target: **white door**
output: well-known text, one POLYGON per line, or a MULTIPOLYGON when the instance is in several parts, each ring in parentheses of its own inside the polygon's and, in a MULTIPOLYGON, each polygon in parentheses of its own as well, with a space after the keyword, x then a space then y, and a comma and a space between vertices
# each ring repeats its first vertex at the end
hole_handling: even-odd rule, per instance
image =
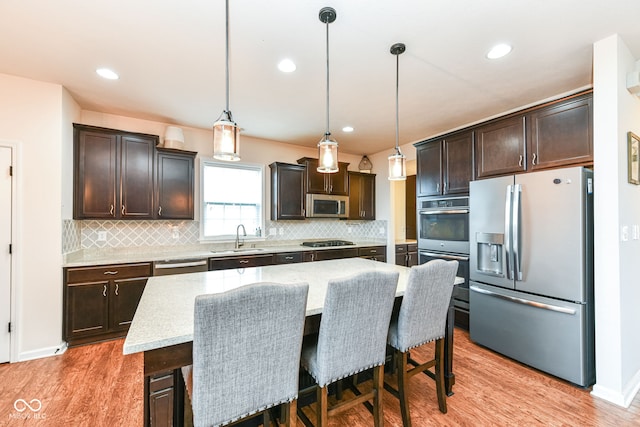
POLYGON ((8 326, 10 321, 11 295, 11 261, 10 246, 11 242, 12 198, 12 188, 11 181, 12 179, 10 171, 12 156, 12 148, 0 146, 0 363, 7 362, 10 360, 10 334, 8 330, 8 326))

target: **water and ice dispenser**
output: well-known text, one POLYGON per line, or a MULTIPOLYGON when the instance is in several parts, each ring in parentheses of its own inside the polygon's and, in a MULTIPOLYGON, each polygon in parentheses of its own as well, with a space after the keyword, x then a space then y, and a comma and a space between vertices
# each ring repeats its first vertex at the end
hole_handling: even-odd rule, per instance
POLYGON ((504 243, 504 233, 487 233, 477 232, 475 241, 477 245, 477 270, 482 273, 500 276, 504 276, 503 267, 504 263, 503 262, 504 251, 503 247, 504 243))

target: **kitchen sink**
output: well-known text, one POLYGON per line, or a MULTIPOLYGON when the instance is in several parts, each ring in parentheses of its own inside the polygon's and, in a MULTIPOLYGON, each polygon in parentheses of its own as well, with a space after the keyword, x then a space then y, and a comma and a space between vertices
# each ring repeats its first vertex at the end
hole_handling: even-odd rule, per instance
POLYGON ((225 254, 240 253, 261 252, 262 252, 266 249, 262 248, 239 248, 237 249, 215 250, 211 252, 217 254, 225 254))

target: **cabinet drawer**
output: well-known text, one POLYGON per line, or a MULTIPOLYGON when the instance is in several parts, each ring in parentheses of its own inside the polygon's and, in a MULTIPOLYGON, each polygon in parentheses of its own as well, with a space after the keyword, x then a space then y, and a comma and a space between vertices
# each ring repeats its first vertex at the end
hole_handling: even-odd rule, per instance
POLYGON ((358 251, 358 256, 368 256, 381 255, 386 253, 386 247, 384 246, 377 246, 373 247, 367 247, 359 248, 358 251))
POLYGON ((403 254, 407 252, 407 245, 405 244, 399 244, 401 245, 396 245, 395 248, 396 254, 403 254))
POLYGON ((172 388, 174 384, 174 371, 167 371, 169 372, 162 373, 155 375, 149 379, 149 392, 152 393, 169 388, 172 388))
POLYGON ((241 268, 261 266, 272 265, 274 256, 272 254, 264 255, 260 255, 237 257, 209 258, 209 271, 217 270, 241 268))
POLYGON ((302 252, 292 252, 290 253, 279 253, 274 255, 275 264, 281 264, 294 263, 303 262, 303 256, 302 252))
POLYGON ((407 252, 416 252, 418 248, 417 245, 418 244, 407 244, 407 252))
POLYGON ((67 268, 66 273, 66 284, 115 279, 121 279, 141 277, 147 277, 151 276, 151 263, 139 263, 137 264, 124 264, 89 267, 67 268))

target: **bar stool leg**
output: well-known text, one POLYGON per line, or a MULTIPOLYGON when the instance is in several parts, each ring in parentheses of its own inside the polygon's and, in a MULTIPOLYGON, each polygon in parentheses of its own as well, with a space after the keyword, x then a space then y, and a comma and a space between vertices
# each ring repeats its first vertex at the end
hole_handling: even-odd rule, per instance
POLYGON ((317 387, 317 423, 316 427, 327 427, 328 421, 328 391, 326 386, 324 387, 317 387))
POLYGON ((382 397, 384 385, 384 365, 381 365, 373 368, 373 382, 374 394, 373 399, 374 405, 374 427, 381 427, 384 425, 383 410, 382 401, 382 397))
POLYGON ((447 413, 446 395, 445 391, 444 372, 443 366, 444 356, 444 339, 437 339, 435 345, 435 372, 436 386, 438 401, 439 408, 442 413, 447 413))
POLYGON ((397 369, 398 392, 403 424, 404 427, 411 427, 411 422, 408 403, 408 378, 407 367, 408 353, 404 352, 396 351, 397 369))

